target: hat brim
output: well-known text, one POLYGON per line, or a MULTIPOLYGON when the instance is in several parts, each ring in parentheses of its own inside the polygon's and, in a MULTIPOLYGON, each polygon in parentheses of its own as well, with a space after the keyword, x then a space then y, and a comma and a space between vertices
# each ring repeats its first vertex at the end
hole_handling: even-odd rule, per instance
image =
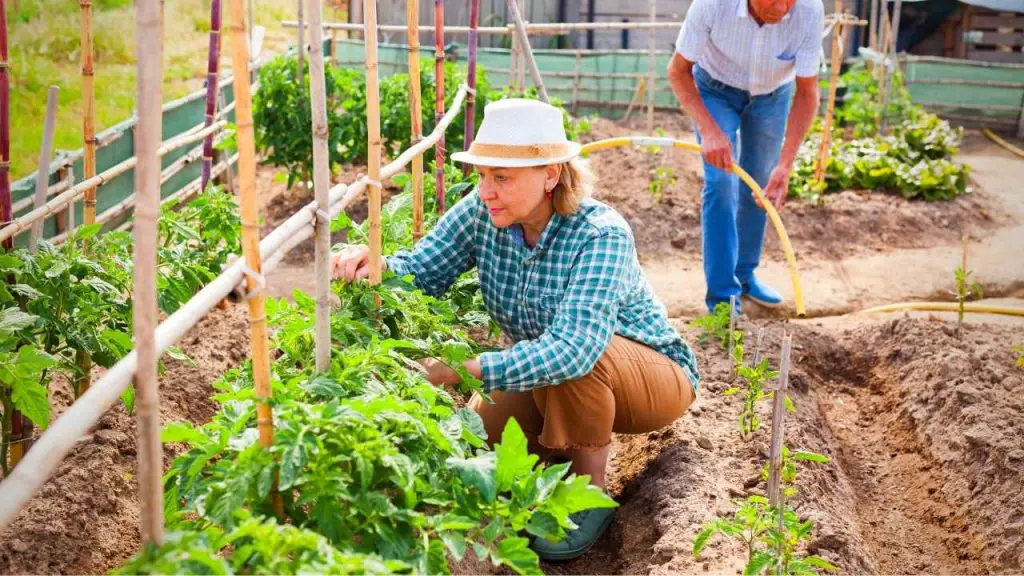
POLYGON ((453 153, 451 159, 457 162, 480 166, 507 168, 532 167, 560 164, 571 160, 579 155, 582 147, 578 142, 567 142, 569 153, 565 156, 554 158, 504 158, 492 156, 481 156, 472 154, 467 151, 453 153))

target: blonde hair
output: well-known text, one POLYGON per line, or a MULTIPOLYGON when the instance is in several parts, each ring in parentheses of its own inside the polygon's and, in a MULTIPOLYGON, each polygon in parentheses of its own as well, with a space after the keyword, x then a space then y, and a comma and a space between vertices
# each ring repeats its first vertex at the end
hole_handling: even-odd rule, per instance
POLYGON ((551 190, 555 212, 564 217, 574 214, 579 208, 583 200, 592 195, 594 180, 595 179, 589 165, 589 161, 577 157, 562 164, 558 184, 551 190))

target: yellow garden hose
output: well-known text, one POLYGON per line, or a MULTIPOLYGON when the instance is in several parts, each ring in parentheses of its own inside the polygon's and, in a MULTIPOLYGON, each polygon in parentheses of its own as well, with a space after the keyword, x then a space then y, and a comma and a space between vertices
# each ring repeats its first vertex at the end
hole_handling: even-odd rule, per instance
MULTIPOLYGON (((888 312, 907 310, 953 312, 958 312, 958 304, 954 302, 904 302, 868 308, 862 311, 867 313, 888 312)), ((1006 306, 975 303, 964 303, 964 313, 981 313, 1020 316, 1024 317, 1024 307, 1006 306)))
POLYGON ((999 136, 989 129, 986 128, 981 130, 986 136, 1002 147, 1020 157, 1024 158, 1024 150, 1012 144, 999 136))
MULTIPOLYGON (((766 199, 761 188, 754 179, 734 162, 733 170, 743 182, 747 184, 761 203, 778 236, 788 264, 793 288, 797 315, 803 317, 806 313, 805 304, 795 257, 788 235, 777 212, 772 204, 766 199)), ((671 147, 701 153, 701 148, 698 144, 664 137, 620 137, 601 140, 583 145, 581 153, 585 154, 600 150, 634 145, 639 146, 650 146, 671 147)))

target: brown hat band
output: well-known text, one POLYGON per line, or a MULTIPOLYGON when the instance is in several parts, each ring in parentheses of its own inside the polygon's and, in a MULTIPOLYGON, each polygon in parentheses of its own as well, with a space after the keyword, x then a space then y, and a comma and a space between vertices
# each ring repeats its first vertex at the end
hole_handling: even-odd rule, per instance
POLYGON ((551 159, 564 157, 570 154, 568 143, 533 144, 523 145, 490 144, 473 142, 468 151, 471 155, 483 157, 524 159, 551 159))

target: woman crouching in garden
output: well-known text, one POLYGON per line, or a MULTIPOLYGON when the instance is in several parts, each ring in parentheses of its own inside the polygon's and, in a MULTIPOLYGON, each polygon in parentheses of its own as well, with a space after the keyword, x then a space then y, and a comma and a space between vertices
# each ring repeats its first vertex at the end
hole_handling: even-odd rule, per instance
MULTIPOLYGON (((604 487, 612 433, 637 434, 658 430, 680 417, 694 400, 699 377, 693 352, 667 320, 666 310, 654 295, 639 264, 632 233, 624 219, 610 207, 590 198, 591 177, 579 155, 580 145, 566 140, 561 110, 534 100, 508 99, 489 104, 476 139, 468 151, 453 154, 454 160, 475 165, 480 175, 478 188, 455 205, 414 248, 387 258, 384 266, 400 275, 413 275, 418 288, 434 296, 444 293, 460 275, 476 266, 483 298, 490 315, 515 344, 502 351, 484 353, 464 365, 472 375, 482 380, 494 403, 475 396, 469 405, 481 416, 491 443, 499 439, 508 418, 515 418, 530 441, 530 451, 543 457, 571 459, 573 473, 590 475, 592 484, 604 487)), ((543 560, 567 560, 582 555, 610 524, 614 509, 591 509, 572 516, 578 527, 557 544, 537 537, 531 546, 543 560)), ((333 257, 333 274, 351 281, 369 276, 368 248, 351 245, 333 257)), ((438 361, 425 362, 430 381, 437 386, 459 383, 458 373, 438 361)))

